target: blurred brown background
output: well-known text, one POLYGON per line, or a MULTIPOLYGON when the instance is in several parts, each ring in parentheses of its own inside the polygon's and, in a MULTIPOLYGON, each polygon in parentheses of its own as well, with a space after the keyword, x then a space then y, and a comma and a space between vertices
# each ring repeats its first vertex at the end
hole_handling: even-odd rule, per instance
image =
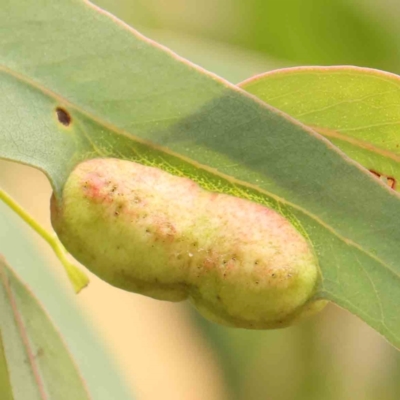
MULTIPOLYGON (((178 400, 272 399, 287 400, 334 400, 394 400, 400 398, 400 355, 385 340, 356 318, 332 305, 315 318, 300 325, 283 330, 258 332, 229 329, 209 323, 196 314, 189 305, 163 303, 115 289, 91 275, 91 285, 77 297, 73 295, 59 263, 50 250, 36 235, 21 231, 21 235, 30 235, 45 256, 71 301, 76 303, 101 338, 132 391, 132 398, 143 400, 165 399, 178 400)), ((308 0, 98 0, 97 4, 110 11, 148 36, 166 45, 190 60, 236 83, 258 73, 273 69, 297 65, 331 65, 350 64, 400 72, 400 27, 396 22, 400 12, 400 3, 393 0, 329 0, 324 1, 308 0)), ((0 185, 11 193, 39 220, 50 229, 48 205, 51 189, 42 173, 3 160, 0 164, 0 185)))

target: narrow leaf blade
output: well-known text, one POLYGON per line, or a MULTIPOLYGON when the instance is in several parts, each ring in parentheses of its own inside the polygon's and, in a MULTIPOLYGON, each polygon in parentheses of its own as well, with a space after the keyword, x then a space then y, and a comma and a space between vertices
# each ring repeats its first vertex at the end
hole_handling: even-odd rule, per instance
POLYGON ((69 399, 73 398, 85 400, 91 398, 68 351, 59 334, 50 320, 30 291, 24 286, 3 259, 0 259, 0 327, 2 334, 5 358, 7 362, 10 380, 15 400, 22 400, 69 399))
POLYGON ((352 158, 364 166, 394 189, 400 191, 400 160, 400 77, 391 73, 365 68, 342 66, 344 67, 299 67, 273 71, 251 78, 240 84, 242 88, 307 125, 324 136, 352 158))

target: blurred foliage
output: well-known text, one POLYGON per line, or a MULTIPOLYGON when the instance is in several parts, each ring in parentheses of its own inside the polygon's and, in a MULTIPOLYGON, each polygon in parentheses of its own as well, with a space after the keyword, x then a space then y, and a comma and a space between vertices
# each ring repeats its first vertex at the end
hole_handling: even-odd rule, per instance
POLYGON ((400 30, 392 12, 400 11, 400 7, 392 0, 382 0, 378 2, 367 0, 224 0, 98 0, 94 1, 144 33, 151 33, 148 29, 163 29, 222 42, 258 52, 274 59, 282 60, 283 65, 353 65, 377 68, 393 72, 400 72, 400 50, 398 44, 400 30))
MULTIPOLYGON (((400 53, 399 49, 400 29, 396 21, 396 13, 400 12, 400 5, 391 0, 329 0, 323 1, 305 0, 170 0, 96 0, 97 4, 105 8, 150 37, 166 45, 192 61, 234 82, 238 82, 255 74, 278 68, 299 65, 355 65, 375 68, 400 73, 400 53)), ((331 305, 323 315, 293 328, 275 331, 250 331, 229 329, 212 324, 195 313, 193 317, 219 355, 233 399, 244 400, 279 399, 335 400, 333 399, 396 400, 400 391, 400 355, 375 333, 355 318, 331 305)))
POLYGON ((289 329, 269 331, 249 331, 226 328, 212 324, 193 312, 193 317, 219 355, 230 390, 232 399, 241 400, 259 400, 268 399, 291 400, 354 400, 393 400, 398 399, 400 371, 400 355, 377 335, 353 316, 345 314, 333 305, 323 315, 289 329))

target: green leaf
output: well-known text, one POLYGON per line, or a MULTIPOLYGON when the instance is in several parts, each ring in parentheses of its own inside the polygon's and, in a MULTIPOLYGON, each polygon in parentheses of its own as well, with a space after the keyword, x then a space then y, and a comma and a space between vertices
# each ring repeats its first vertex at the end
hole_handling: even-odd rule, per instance
MULTIPOLYGON (((51 250, 44 251, 39 248, 36 234, 9 208, 4 204, 0 202, 0 242, 1 251, 18 276, 22 277, 24 282, 35 295, 39 302, 46 310, 63 339, 86 383, 91 396, 96 400, 107 400, 111 399, 126 400, 132 400, 134 397, 119 369, 94 330, 94 325, 81 311, 81 299, 72 292, 67 284, 62 285, 59 278, 64 275, 54 276, 54 258, 50 258, 51 250)), ((1 162, 0 177, 7 176, 7 163, 1 162)))
POLYGON ((0 328, 2 335, 5 358, 7 362, 10 382, 15 400, 41 400, 52 398, 61 399, 90 399, 88 392, 66 347, 52 323, 31 292, 24 286, 6 263, 4 259, 0 259, 0 328))
POLYGON ((352 67, 299 67, 273 71, 245 81, 240 86, 255 96, 281 110, 307 125, 324 136, 353 159, 363 165, 395 190, 400 191, 400 186, 395 184, 400 181, 400 78, 396 75, 371 69, 352 67))
POLYGON ((396 223, 400 216, 400 202, 396 194, 314 132, 225 81, 198 68, 141 36, 132 29, 87 2, 72 0, 57 2, 42 0, 36 2, 8 0, 0 11, 0 56, 1 70, 0 79, 3 95, 0 100, 0 156, 35 166, 47 173, 59 197, 66 178, 75 164, 86 158, 111 156, 130 159, 194 179, 207 189, 237 195, 275 208, 295 224, 311 242, 319 259, 323 278, 317 295, 334 301, 358 315, 383 334, 396 346, 400 346, 400 316, 396 308, 400 300, 400 245, 400 225, 396 223))

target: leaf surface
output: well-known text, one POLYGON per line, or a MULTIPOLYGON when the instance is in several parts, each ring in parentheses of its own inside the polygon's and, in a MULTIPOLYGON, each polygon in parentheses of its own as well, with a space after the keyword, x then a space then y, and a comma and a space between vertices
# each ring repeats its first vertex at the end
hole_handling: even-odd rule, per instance
POLYGON ((3 350, 1 359, 5 360, 8 367, 9 380, 13 395, 12 399, 19 400, 72 399, 91 399, 75 365, 68 351, 59 334, 52 323, 31 292, 26 288, 12 271, 3 258, 0 258, 0 329, 2 333, 3 350))
POLYGON ((68 0, 62 2, 36 1, 8 2, 0 10, 0 61, 1 65, 0 84, 4 94, 0 99, 0 156, 40 168, 48 175, 58 196, 71 169, 81 160, 96 157, 120 157, 155 166, 176 174, 190 177, 207 189, 233 194, 273 207, 287 217, 312 243, 319 260, 323 277, 317 296, 331 299, 361 317, 390 340, 395 346, 400 346, 400 318, 396 306, 400 301, 400 225, 396 223, 400 216, 400 202, 396 194, 310 129, 223 80, 193 65, 145 38, 129 27, 87 2, 68 0))
POLYGON ((285 112, 320 133, 342 150, 350 157, 364 166, 394 189, 400 191, 400 161, 400 78, 396 75, 366 68, 348 67, 299 67, 273 71, 245 81, 240 86, 264 101, 285 112))

